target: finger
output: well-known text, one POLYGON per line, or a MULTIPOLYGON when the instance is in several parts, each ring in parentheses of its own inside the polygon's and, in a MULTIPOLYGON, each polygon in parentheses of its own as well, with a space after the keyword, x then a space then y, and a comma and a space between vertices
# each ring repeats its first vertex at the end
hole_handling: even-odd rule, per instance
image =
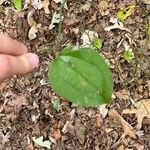
POLYGON ((0 33, 0 52, 1 54, 16 55, 14 56, 25 54, 23 53, 27 53, 27 48, 21 43, 13 39, 12 39, 6 35, 2 33, 0 33))
POLYGON ((0 82, 1 82, 5 79, 11 76, 12 75, 16 75, 14 74, 18 75, 21 74, 19 75, 25 74, 31 71, 37 67, 39 63, 39 59, 37 55, 32 53, 27 53, 17 57, 9 55, 0 55, 0 82))

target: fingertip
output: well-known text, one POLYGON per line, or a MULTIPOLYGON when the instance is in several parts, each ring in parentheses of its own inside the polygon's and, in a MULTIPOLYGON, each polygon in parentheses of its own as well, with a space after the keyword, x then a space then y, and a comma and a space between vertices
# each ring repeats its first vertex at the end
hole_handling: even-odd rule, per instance
POLYGON ((39 65, 39 59, 38 55, 37 55, 34 53, 28 53, 26 54, 27 58, 27 59, 30 65, 34 68, 38 67, 39 65))

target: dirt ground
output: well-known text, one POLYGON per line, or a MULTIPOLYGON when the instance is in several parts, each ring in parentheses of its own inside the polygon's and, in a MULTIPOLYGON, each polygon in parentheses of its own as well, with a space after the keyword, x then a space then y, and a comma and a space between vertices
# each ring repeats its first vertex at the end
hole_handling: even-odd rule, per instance
POLYGON ((150 0, 141 1, 125 0, 94 0, 90 1, 78 0, 68 0, 63 12, 64 18, 62 29, 62 38, 60 50, 68 44, 78 45, 82 44, 81 36, 85 30, 97 32, 99 37, 103 40, 103 46, 99 51, 108 62, 113 75, 114 85, 114 90, 112 98, 112 102, 108 105, 104 105, 96 108, 84 108, 73 104, 56 95, 48 83, 48 66, 58 52, 56 49, 57 40, 59 29, 59 24, 55 24, 54 28, 49 28, 53 16, 55 12, 59 13, 60 4, 55 0, 50 1, 47 9, 43 6, 37 5, 35 1, 27 5, 27 1, 23 2, 24 9, 18 13, 9 1, 5 0, 0 6, 0 31, 6 33, 12 37, 21 41, 27 46, 30 52, 34 52, 38 54, 40 58, 40 66, 33 72, 24 76, 16 76, 4 82, 0 87, 0 150, 42 150, 47 149, 34 142, 33 138, 43 137, 43 141, 47 140, 51 143, 50 146, 52 150, 150 150, 150 41, 147 35, 148 19, 150 16, 150 0), (122 9, 135 4, 134 12, 124 21, 117 27, 108 31, 105 27, 111 27, 115 24, 110 20, 115 20, 118 10, 122 9), (125 44, 131 48, 134 54, 134 58, 129 62, 122 57, 125 50, 125 44), (59 108, 55 111, 53 103, 57 99, 60 103, 59 108), (36 30, 35 35, 29 35, 33 26, 33 32, 36 30))

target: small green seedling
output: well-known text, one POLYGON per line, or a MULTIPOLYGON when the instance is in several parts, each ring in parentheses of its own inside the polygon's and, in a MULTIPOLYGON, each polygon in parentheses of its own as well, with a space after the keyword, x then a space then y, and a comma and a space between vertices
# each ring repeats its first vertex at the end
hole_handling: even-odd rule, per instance
POLYGON ((119 10, 117 13, 117 16, 119 20, 123 21, 133 13, 135 6, 136 5, 132 5, 130 6, 129 6, 123 10, 119 10))
POLYGON ((96 38, 92 44, 93 44, 93 48, 95 49, 99 49, 102 48, 103 42, 103 40, 98 38, 96 38))
POLYGON ((71 47, 67 47, 53 60, 49 67, 48 78, 49 78, 49 82, 52 87, 56 92, 58 94, 63 97, 69 101, 82 106, 89 107, 94 107, 99 105, 102 104, 111 102, 111 98, 113 90, 113 82, 111 72, 109 68, 104 59, 100 56, 98 52, 91 48, 81 48, 76 50, 71 47))
POLYGON ((129 50, 128 50, 123 53, 123 58, 129 62, 134 58, 134 54, 130 48, 129 50))
POLYGON ((57 110, 58 111, 59 111, 60 105, 60 101, 57 99, 56 99, 52 101, 53 109, 57 110))
POLYGON ((21 11, 22 9, 22 0, 13 0, 13 3, 15 7, 17 10, 17 11, 21 11))

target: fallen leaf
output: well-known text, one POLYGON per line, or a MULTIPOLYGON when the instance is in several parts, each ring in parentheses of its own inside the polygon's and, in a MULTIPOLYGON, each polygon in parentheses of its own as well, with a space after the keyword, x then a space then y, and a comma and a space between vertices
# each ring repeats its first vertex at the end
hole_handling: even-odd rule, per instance
POLYGON ((90 0, 86 1, 86 3, 80 8, 83 10, 84 10, 88 11, 90 8, 92 4, 92 0, 90 0))
POLYGON ((111 17, 110 22, 114 24, 113 25, 106 27, 104 30, 109 32, 110 31, 114 29, 118 29, 127 31, 127 32, 131 33, 131 31, 127 28, 125 28, 123 23, 117 20, 119 19, 116 18, 112 18, 111 17))
POLYGON ((106 117, 108 113, 108 109, 106 108, 106 104, 102 104, 104 105, 100 105, 98 108, 99 111, 101 116, 103 117, 101 118, 105 118, 106 117))
POLYGON ((94 31, 86 30, 85 30, 82 35, 81 38, 81 39, 83 42, 82 47, 92 47, 93 46, 92 43, 94 40, 98 38, 98 33, 94 31))
POLYGON ((51 148, 51 144, 52 144, 49 140, 43 141, 43 136, 40 137, 36 139, 35 137, 32 137, 32 139, 34 142, 42 147, 45 147, 49 149, 51 148))
POLYGON ((150 5, 150 0, 139 0, 145 4, 150 5))
POLYGON ((31 27, 28 34, 29 39, 32 40, 36 38, 36 33, 38 32, 37 28, 38 27, 34 25, 34 26, 31 27))
POLYGON ((43 8, 43 2, 40 0, 32 0, 32 5, 34 8, 39 10, 43 8))
POLYGON ((53 135, 55 139, 56 140, 60 140, 61 136, 61 132, 59 128, 55 129, 54 130, 53 135))
POLYGON ((44 0, 43 4, 43 8, 46 14, 50 14, 49 8, 49 4, 50 4, 49 0, 44 0))
POLYGON ((54 28, 55 26, 55 24, 59 24, 60 21, 63 21, 64 17, 64 16, 59 15, 61 14, 57 14, 56 11, 53 15, 50 26, 49 27, 50 30, 54 28), (60 18, 61 18, 61 19, 60 20, 60 18))
POLYGON ((139 108, 135 109, 134 108, 128 109, 126 109, 122 111, 122 114, 135 114, 136 115, 138 124, 137 125, 137 129, 141 129, 142 125, 142 120, 143 122, 144 117, 146 117, 150 118, 150 99, 146 99, 142 100, 136 103, 136 106, 139 108))
POLYGON ((5 0, 0 0, 0 5, 2 5, 5 0))
POLYGON ((78 120, 77 120, 75 124, 76 135, 80 143, 83 144, 85 139, 85 133, 86 129, 82 123, 78 120))
POLYGON ((126 122, 116 110, 113 109, 109 111, 109 116, 117 121, 117 123, 121 125, 123 129, 124 133, 123 132, 122 138, 123 138, 128 135, 128 136, 132 138, 136 138, 136 134, 133 130, 133 128, 130 124, 126 122))

